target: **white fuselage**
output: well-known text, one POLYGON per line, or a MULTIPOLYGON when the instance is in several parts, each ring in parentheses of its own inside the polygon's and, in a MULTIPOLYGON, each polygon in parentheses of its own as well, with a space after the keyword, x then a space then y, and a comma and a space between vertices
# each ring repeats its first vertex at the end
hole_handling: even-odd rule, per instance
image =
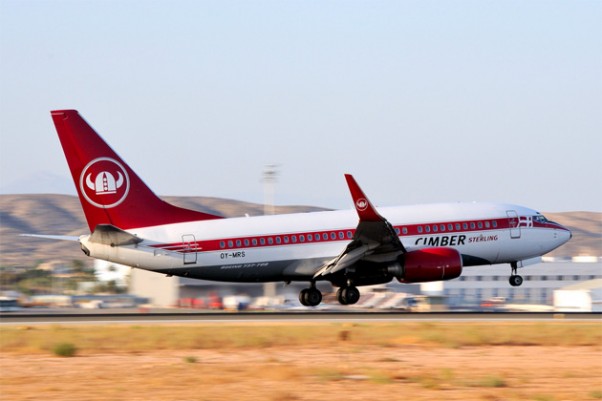
MULTIPOLYGON (((357 212, 352 210, 220 219, 155 226, 126 230, 145 240, 135 245, 114 247, 89 241, 89 236, 81 236, 80 243, 90 252, 90 256, 136 267, 169 274, 221 281, 246 281, 250 282, 309 280, 320 266, 342 252, 350 241, 358 223, 357 212)), ((463 257, 465 265, 481 265, 515 262, 543 255, 568 241, 571 235, 569 231, 560 225, 547 221, 537 211, 516 205, 492 203, 446 203, 438 204, 378 208, 378 212, 392 224, 407 251, 429 247, 443 246, 457 249, 463 257)))

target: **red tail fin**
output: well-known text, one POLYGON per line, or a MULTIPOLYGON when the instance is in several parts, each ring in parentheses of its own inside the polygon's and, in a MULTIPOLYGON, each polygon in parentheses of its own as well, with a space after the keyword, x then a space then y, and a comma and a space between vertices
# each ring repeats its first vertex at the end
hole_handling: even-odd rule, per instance
POLYGON ((91 232, 98 224, 110 224, 123 229, 127 229, 183 222, 221 218, 218 216, 176 207, 163 201, 154 194, 135 173, 102 139, 75 110, 58 110, 51 113, 58 134, 91 232))

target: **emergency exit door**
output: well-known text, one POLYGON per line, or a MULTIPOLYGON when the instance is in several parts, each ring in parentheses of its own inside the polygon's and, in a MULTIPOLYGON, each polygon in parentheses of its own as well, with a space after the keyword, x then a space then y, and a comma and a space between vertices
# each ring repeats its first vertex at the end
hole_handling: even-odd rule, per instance
POLYGON ((519 217, 517 212, 513 210, 508 210, 507 212, 510 233, 510 237, 514 239, 522 237, 521 236, 521 229, 519 225, 519 217))
POLYGON ((198 244, 197 243, 194 234, 182 235, 182 241, 183 263, 186 264, 195 264, 197 261, 198 244))

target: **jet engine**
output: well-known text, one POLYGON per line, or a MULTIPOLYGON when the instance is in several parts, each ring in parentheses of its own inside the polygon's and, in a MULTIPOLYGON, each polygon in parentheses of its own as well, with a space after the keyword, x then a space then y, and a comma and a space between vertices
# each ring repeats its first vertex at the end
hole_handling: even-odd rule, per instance
POLYGON ((395 274, 398 280, 403 283, 414 283, 435 281, 448 280, 456 278, 460 276, 462 272, 462 258, 460 253, 456 250, 452 248, 442 247, 433 247, 407 252, 399 257, 399 263, 402 268, 400 274, 395 274))

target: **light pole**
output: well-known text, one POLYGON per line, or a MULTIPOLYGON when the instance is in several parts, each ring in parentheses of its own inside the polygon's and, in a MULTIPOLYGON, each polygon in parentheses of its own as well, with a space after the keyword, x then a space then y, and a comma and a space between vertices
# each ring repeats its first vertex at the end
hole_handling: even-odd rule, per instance
POLYGON ((263 172, 264 194, 264 215, 273 215, 275 211, 274 208, 275 186, 277 180, 278 172, 278 165, 266 165, 263 172))
MULTIPOLYGON (((263 172, 264 196, 264 215, 273 215, 275 212, 274 204, 275 192, 275 186, 278 174, 278 165, 272 165, 266 165, 263 172)), ((276 295, 276 282, 269 282, 264 284, 264 297, 274 298, 276 295)))

